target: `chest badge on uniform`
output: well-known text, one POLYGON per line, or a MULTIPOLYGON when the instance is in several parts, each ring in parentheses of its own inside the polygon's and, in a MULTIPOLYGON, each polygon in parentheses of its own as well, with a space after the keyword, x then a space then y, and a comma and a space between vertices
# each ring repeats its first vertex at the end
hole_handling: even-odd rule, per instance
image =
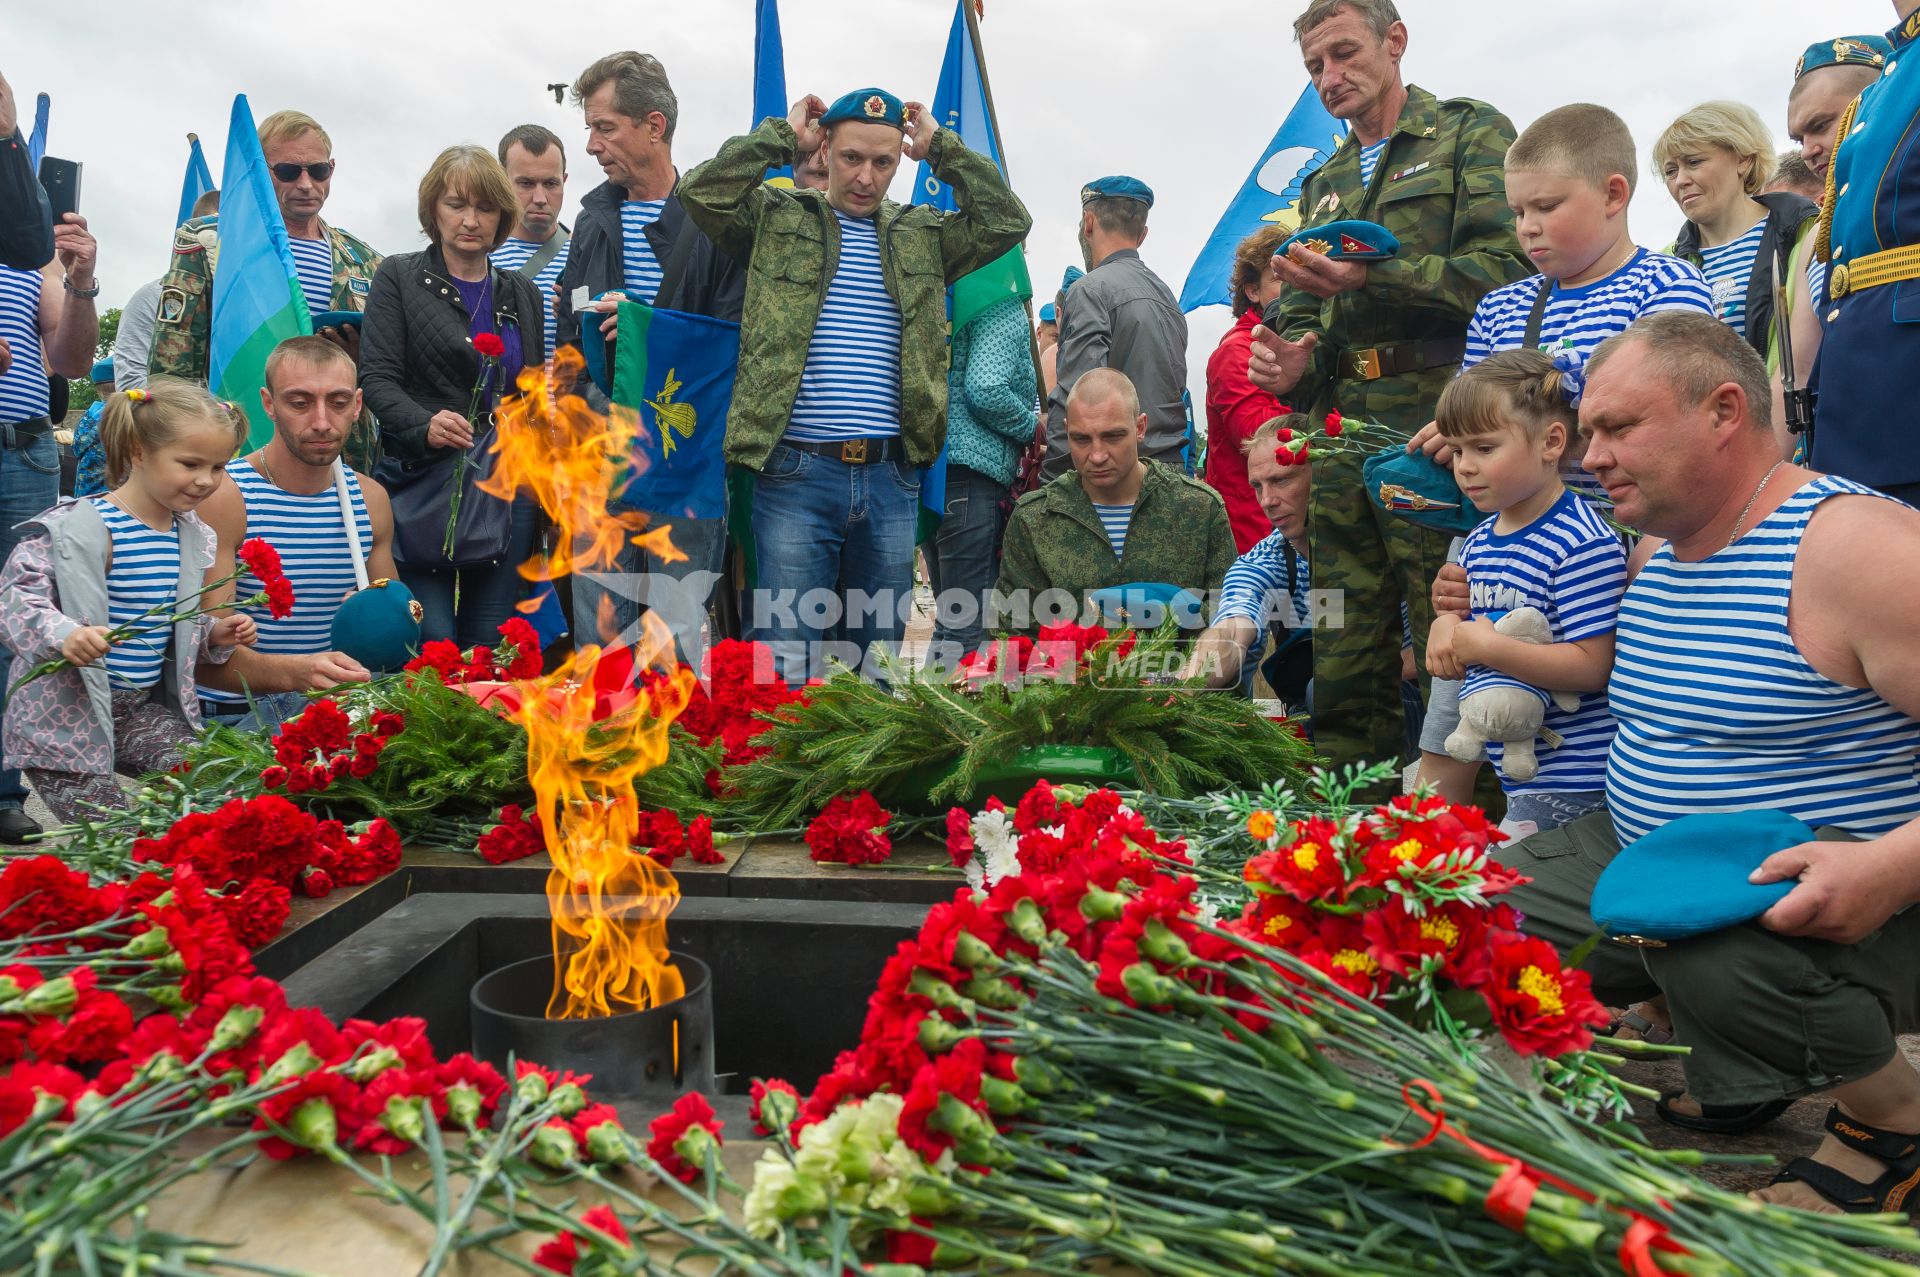
POLYGON ((354 293, 364 295, 370 292, 370 281, 356 276, 349 276, 347 282, 349 290, 354 293))
POLYGON ((178 323, 183 316, 186 304, 186 298, 183 290, 171 287, 163 289, 158 309, 159 322, 171 324, 178 323))
POLYGON ((1431 162, 1427 161, 1392 174, 1388 181, 1398 181, 1404 178, 1413 176, 1431 167, 1431 162))
POLYGON ((1422 136, 1430 138, 1436 136, 1437 131, 1437 127, 1430 125, 1423 130, 1422 136))

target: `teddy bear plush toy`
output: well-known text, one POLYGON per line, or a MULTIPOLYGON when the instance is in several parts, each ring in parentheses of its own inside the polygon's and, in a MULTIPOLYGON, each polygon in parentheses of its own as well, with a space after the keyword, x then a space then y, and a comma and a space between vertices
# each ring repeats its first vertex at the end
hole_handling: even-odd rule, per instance
MULTIPOLYGON (((1460 725, 1444 742, 1448 755, 1465 763, 1479 758, 1484 742, 1496 741, 1504 745, 1500 770, 1505 780, 1525 782, 1538 774, 1536 739, 1544 739, 1550 749, 1560 743, 1558 735, 1543 728, 1548 701, 1566 713, 1578 708, 1580 696, 1569 692, 1548 693, 1526 687, 1493 686, 1460 697, 1460 725)), ((1496 632, 1530 643, 1547 644, 1554 642, 1549 619, 1537 608, 1525 607, 1512 610, 1493 624, 1496 632)))

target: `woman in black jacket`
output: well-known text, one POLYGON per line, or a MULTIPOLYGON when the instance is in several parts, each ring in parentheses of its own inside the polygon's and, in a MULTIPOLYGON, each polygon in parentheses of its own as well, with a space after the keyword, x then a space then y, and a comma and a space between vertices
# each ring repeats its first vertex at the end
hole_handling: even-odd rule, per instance
POLYGON ((359 368, 366 405, 379 419, 385 456, 375 474, 393 495, 396 561, 403 581, 423 606, 422 639, 453 639, 463 648, 496 642, 498 625, 512 617, 523 586, 516 568, 533 553, 537 509, 528 497, 507 505, 473 486, 490 472, 491 410, 524 367, 545 362, 543 304, 534 284, 521 275, 492 267, 488 255, 508 237, 517 205, 506 173, 493 154, 478 146, 461 144, 440 153, 419 186, 419 219, 430 245, 425 251, 388 256, 374 277, 366 307, 359 368), (473 340, 484 333, 497 337, 505 350, 483 396, 477 430, 465 417, 483 366, 473 340), (469 456, 451 553, 445 547, 449 505, 459 457, 469 456))

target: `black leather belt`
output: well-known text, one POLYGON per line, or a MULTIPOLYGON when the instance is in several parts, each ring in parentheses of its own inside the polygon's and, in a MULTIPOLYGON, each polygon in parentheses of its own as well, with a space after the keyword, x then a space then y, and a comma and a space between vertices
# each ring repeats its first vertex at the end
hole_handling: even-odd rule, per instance
POLYGON ((1459 364, 1467 351, 1465 338, 1412 341, 1350 351, 1343 358, 1343 371, 1350 380, 1373 380, 1459 364))
POLYGON ((782 445, 817 455, 829 457, 853 465, 905 460, 904 444, 899 438, 862 438, 831 442, 816 442, 781 440, 782 445))
POLYGON ((0 425, 0 445, 10 449, 24 447, 36 440, 52 433, 54 428, 50 418, 42 416, 15 423, 0 425))

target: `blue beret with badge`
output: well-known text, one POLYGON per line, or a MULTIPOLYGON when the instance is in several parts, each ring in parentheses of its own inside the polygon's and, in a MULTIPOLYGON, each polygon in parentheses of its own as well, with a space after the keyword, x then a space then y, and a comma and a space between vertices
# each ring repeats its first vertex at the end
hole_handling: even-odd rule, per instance
POLYGON ((846 121, 887 125, 904 131, 908 128, 902 100, 878 88, 868 87, 845 94, 830 105, 818 122, 823 127, 846 121))
POLYGON ((1154 201, 1153 191, 1144 183, 1129 176, 1108 176, 1090 182, 1081 188, 1080 197, 1083 205, 1095 199, 1116 198, 1137 201, 1150 208, 1154 201))
POLYGON ((1171 614, 1183 629, 1201 629, 1206 623, 1204 603, 1194 592, 1168 582, 1134 582, 1090 591, 1088 598, 1099 609, 1104 623, 1138 629, 1157 629, 1171 614))
POLYGON ((344 653, 375 674, 395 672, 420 651, 423 608, 405 585, 396 580, 378 579, 346 598, 337 610, 331 623, 330 642, 333 649, 344 653))
POLYGON ((1369 262, 1389 259, 1397 253, 1400 243, 1392 233, 1379 224, 1362 220, 1342 220, 1302 230, 1293 235, 1275 250, 1275 256, 1287 255, 1296 244, 1335 260, 1369 262))
POLYGON ((1837 38, 1818 42, 1808 47, 1797 63, 1794 75, 1796 81, 1811 71, 1831 66, 1859 66, 1882 70, 1893 54, 1893 46, 1883 35, 1870 34, 1837 38))
POLYGON ((1815 840, 1815 831, 1804 822, 1780 810, 1753 810, 1727 813, 1695 813, 1668 822, 1622 849, 1605 868, 1592 891, 1589 911, 1608 936, 1659 941, 1684 939, 1737 925, 1762 915, 1798 885, 1793 879, 1757 886, 1748 876, 1774 853, 1815 840))
POLYGON ((1370 498, 1384 510, 1425 528, 1458 536, 1466 535, 1487 518, 1465 498, 1450 469, 1436 462, 1422 451, 1407 452, 1403 445, 1394 444, 1367 458, 1363 464, 1363 484, 1370 498))

